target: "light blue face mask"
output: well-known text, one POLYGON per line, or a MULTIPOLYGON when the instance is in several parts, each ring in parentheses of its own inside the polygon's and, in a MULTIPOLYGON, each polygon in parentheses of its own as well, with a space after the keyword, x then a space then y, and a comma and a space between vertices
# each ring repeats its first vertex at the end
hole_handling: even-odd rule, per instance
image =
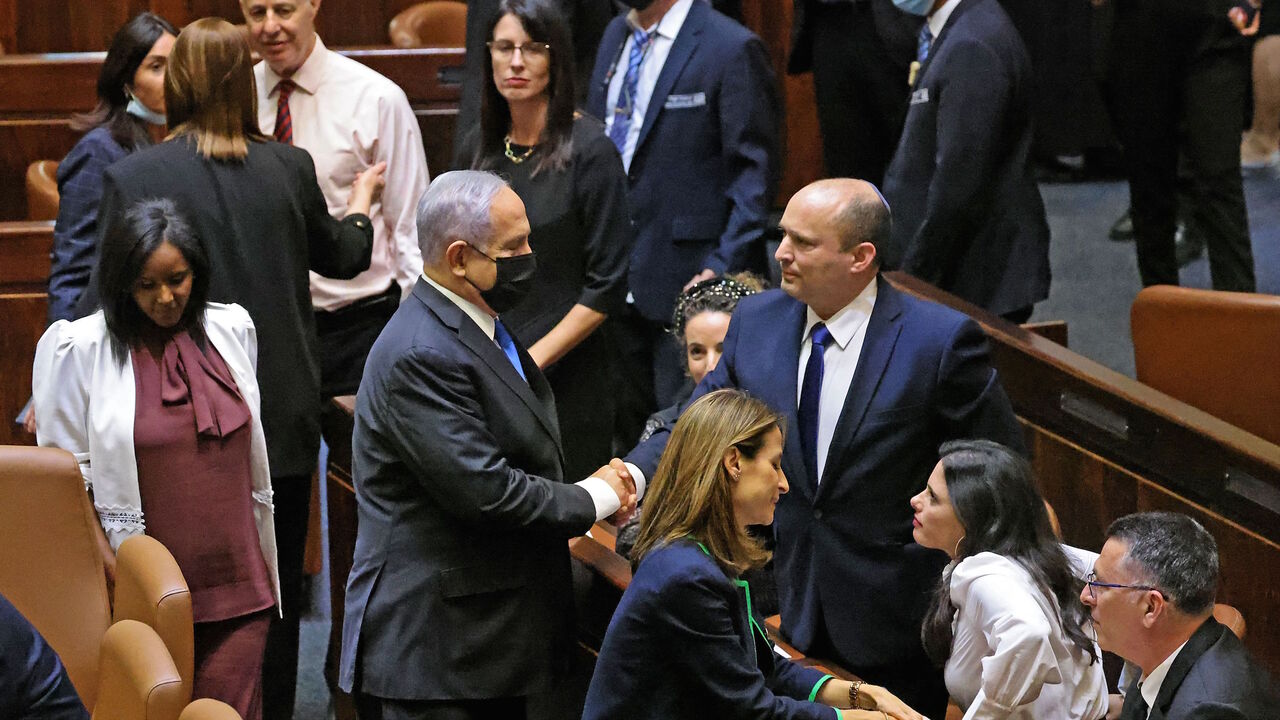
POLYGON ((893 4, 902 11, 913 15, 922 16, 926 16, 932 8, 935 0, 893 0, 893 4))
POLYGON ((131 93, 127 93, 130 99, 126 109, 127 113, 146 122, 155 125, 167 125, 166 115, 152 110, 146 106, 131 93))

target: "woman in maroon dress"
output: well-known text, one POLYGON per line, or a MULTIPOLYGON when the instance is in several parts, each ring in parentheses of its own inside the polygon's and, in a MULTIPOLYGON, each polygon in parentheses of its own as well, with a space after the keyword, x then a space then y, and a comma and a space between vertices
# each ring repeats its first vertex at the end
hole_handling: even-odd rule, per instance
POLYGON ((209 264, 204 247, 170 200, 147 200, 136 204, 103 240, 98 276, 102 310, 78 321, 52 324, 38 345, 34 379, 40 445, 63 447, 77 456, 101 523, 101 541, 109 577, 114 573, 114 552, 124 538, 144 532, 162 542, 176 558, 191 591, 195 629, 195 670, 193 698, 210 697, 232 704, 245 719, 261 718, 261 669, 267 629, 279 600, 270 486, 255 370, 256 337, 252 321, 242 307, 208 302, 209 264))

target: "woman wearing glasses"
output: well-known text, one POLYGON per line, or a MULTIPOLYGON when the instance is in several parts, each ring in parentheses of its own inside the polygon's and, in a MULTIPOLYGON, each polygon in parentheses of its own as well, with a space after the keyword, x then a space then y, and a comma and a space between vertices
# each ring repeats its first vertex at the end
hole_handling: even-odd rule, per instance
POLYGON ((505 177, 524 202, 532 231, 528 241, 537 255, 537 268, 531 293, 514 307, 495 307, 507 327, 529 348, 530 354, 544 372, 555 395, 562 437, 575 439, 566 445, 566 477, 585 477, 611 456, 613 410, 609 351, 599 329, 609 313, 619 308, 626 293, 626 274, 632 237, 625 201, 626 181, 620 158, 599 121, 575 112, 573 53, 568 28, 558 9, 544 0, 503 0, 490 24, 484 76, 492 79, 483 92, 480 123, 464 144, 462 157, 470 158, 470 168, 493 171, 505 177))
POLYGON ((989 441, 967 440, 943 444, 940 459, 923 490, 913 498, 913 536, 920 545, 946 552, 952 559, 943 574, 921 631, 924 646, 931 659, 943 667, 950 697, 965 711, 964 720, 1008 718, 1058 718, 1064 720, 1097 720, 1105 716, 1109 702, 1097 643, 1084 632, 1088 614, 1079 600, 1083 576, 1096 556, 1059 544, 1027 462, 1004 446, 989 441))

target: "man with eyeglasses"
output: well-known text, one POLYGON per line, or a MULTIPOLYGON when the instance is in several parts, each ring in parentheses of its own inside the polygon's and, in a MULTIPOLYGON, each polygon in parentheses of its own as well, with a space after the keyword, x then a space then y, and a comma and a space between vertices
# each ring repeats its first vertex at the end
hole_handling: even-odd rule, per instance
MULTIPOLYGON (((314 160, 316 178, 332 215, 345 215, 355 175, 385 161, 386 188, 369 213, 374 230, 370 268, 349 280, 337 280, 310 273, 311 293, 319 345, 321 393, 324 397, 356 393, 370 347, 401 301, 411 291, 422 268, 415 221, 415 203, 428 184, 428 170, 419 126, 405 94, 396 84, 366 66, 327 49, 316 33, 315 19, 322 0, 240 0, 250 43, 263 59, 255 68, 259 125, 265 134, 308 151, 314 160)), ((264 667, 264 717, 289 719, 293 715, 302 591, 302 571, 312 474, 318 452, 319 427, 315 427, 312 446, 295 450, 291 467, 278 467, 273 456, 272 469, 277 538, 284 616, 271 628, 264 667)))
POLYGON ((1120 720, 1198 720, 1225 719, 1258 720, 1274 718, 1280 703, 1273 683, 1231 631, 1213 618, 1219 565, 1216 544, 1212 536, 1195 520, 1177 513, 1151 512, 1123 516, 1108 528, 1107 539, 1081 594, 1081 601, 1092 609, 1092 620, 1100 646, 1141 668, 1141 679, 1129 687, 1123 702, 1120 720))

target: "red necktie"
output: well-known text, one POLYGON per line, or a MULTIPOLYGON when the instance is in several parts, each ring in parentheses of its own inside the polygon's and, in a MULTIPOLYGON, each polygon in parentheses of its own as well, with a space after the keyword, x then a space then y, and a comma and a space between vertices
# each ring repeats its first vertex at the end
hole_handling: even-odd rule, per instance
POLYGON ((277 86, 278 98, 278 105, 274 136, 277 141, 289 145, 293 145, 293 132, 292 123, 288 100, 292 92, 296 86, 294 82, 286 79, 281 81, 277 86))

